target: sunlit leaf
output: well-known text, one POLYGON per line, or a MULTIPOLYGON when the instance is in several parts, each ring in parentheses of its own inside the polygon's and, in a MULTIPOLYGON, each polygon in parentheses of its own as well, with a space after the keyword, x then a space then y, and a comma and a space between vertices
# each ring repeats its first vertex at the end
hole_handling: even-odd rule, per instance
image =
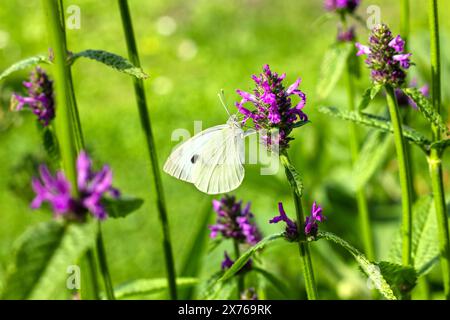
POLYGON ((135 66, 128 60, 125 58, 116 54, 101 50, 86 50, 73 54, 71 57, 70 63, 74 63, 78 58, 82 57, 94 60, 102 63, 116 70, 135 77, 141 79, 147 79, 148 76, 142 69, 135 66))
MULTIPOLYGON (((114 292, 116 299, 126 299, 141 298, 145 296, 150 296, 159 293, 164 292, 168 290, 168 283, 166 278, 157 278, 153 279, 141 279, 130 281, 118 286, 114 290, 114 292)), ((194 278, 176 278, 176 284, 178 289, 190 288, 198 284, 198 279, 194 278)))
POLYGON ((30 57, 20 61, 14 64, 8 68, 0 74, 0 81, 4 79, 13 73, 17 72, 18 71, 36 66, 43 63, 47 64, 50 63, 50 62, 46 56, 42 55, 37 55, 39 56, 30 57))
POLYGON ((77 263, 79 259, 89 248, 93 246, 96 233, 95 224, 91 223, 79 224, 66 224, 62 222, 51 221, 39 224, 27 230, 17 241, 14 254, 7 273, 4 289, 1 295, 2 299, 51 299, 59 296, 63 293, 70 293, 66 285, 67 271, 68 267, 77 263))
POLYGON ((378 267, 376 263, 370 262, 362 253, 352 246, 347 242, 334 234, 327 232, 319 232, 317 238, 318 239, 324 239, 329 240, 339 245, 348 251, 355 259, 363 271, 372 281, 374 285, 386 299, 391 300, 395 300, 397 299, 388 283, 381 272, 380 267, 378 267))

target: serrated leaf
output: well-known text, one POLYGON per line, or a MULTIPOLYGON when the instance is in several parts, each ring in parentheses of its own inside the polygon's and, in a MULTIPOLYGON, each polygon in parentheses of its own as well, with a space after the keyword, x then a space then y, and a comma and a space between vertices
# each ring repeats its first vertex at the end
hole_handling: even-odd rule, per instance
POLYGON ((358 190, 364 187, 383 163, 385 158, 388 154, 388 151, 392 141, 391 135, 374 130, 368 137, 361 148, 358 158, 353 167, 353 176, 355 183, 355 189, 358 190))
POLYGON ((358 110, 362 111, 363 110, 367 108, 372 100, 373 100, 380 91, 382 87, 381 85, 373 85, 364 92, 362 99, 359 105, 358 106, 358 110))
POLYGON ((331 92, 334 88, 341 77, 346 66, 348 58, 352 48, 349 44, 340 43, 333 46, 327 51, 323 59, 319 75, 319 80, 316 91, 319 99, 325 99, 331 92))
POLYGON ((287 294, 290 290, 286 284, 278 277, 272 273, 266 270, 256 267, 252 267, 252 270, 258 273, 265 278, 268 282, 272 284, 274 288, 278 290, 278 292, 282 294, 283 296, 288 297, 287 294))
POLYGON ((139 198, 129 197, 121 197, 117 199, 112 199, 106 198, 102 200, 102 202, 109 217, 114 218, 122 218, 127 216, 140 208, 144 202, 144 200, 139 198))
POLYGON ((38 124, 40 128, 41 127, 43 146, 49 158, 53 163, 56 167, 60 160, 60 154, 58 142, 57 138, 53 130, 49 127, 45 127, 43 128, 38 124))
POLYGON ((447 126, 440 115, 426 97, 416 88, 406 88, 401 90, 411 99, 415 102, 420 112, 429 123, 437 127, 444 133, 448 133, 449 131, 447 126))
POLYGON ((285 172, 289 183, 299 198, 301 198, 303 194, 303 182, 300 175, 295 168, 290 162, 287 157, 287 155, 280 155, 280 159, 285 169, 285 172))
POLYGON ((0 81, 4 79, 13 73, 24 69, 33 67, 43 63, 49 64, 50 62, 47 57, 43 55, 39 55, 37 56, 29 57, 14 64, 8 68, 0 74, 0 81))
MULTIPOLYGON (((166 291, 167 291, 168 287, 168 283, 166 278, 156 278, 154 279, 140 279, 127 282, 116 287, 114 291, 116 299, 133 299, 133 297, 137 297, 141 298, 144 296, 148 296, 166 291)), ((176 278, 176 284, 178 289, 190 288, 198 284, 198 279, 194 278, 176 278)))
POLYGON ((446 148, 450 146, 450 139, 443 139, 445 140, 440 140, 432 143, 430 147, 430 148, 434 149, 438 149, 441 153, 445 151, 446 148))
MULTIPOLYGON (((325 114, 345 120, 354 122, 358 124, 366 126, 375 128, 385 132, 393 133, 393 128, 391 122, 387 119, 377 116, 369 114, 357 112, 349 111, 343 111, 338 109, 338 108, 326 106, 319 107, 319 111, 325 114)), ((403 125, 403 135, 408 141, 413 143, 417 145, 427 152, 431 143, 426 137, 417 131, 407 126, 403 125)))
POLYGON ((51 299, 65 292, 70 293, 66 286, 67 270, 68 266, 75 264, 79 259, 94 243, 96 233, 95 224, 90 223, 82 224, 67 224, 56 221, 49 221, 38 225, 29 229, 17 240, 15 253, 8 271, 4 289, 1 295, 2 299, 51 299))
POLYGON ((397 296, 401 296, 406 293, 410 292, 415 286, 417 282, 417 275, 416 271, 413 267, 409 267, 385 261, 380 261, 382 262, 377 263, 383 276, 391 287, 396 289, 397 296))
MULTIPOLYGON (((429 272, 433 266, 438 261, 439 255, 439 244, 437 234, 437 225, 433 199, 430 195, 420 197, 413 206, 413 216, 412 245, 411 250, 414 263, 414 267, 417 271, 418 275, 421 276, 429 272)), ((402 239, 400 231, 394 239, 390 254, 390 260, 395 263, 401 264, 402 260, 402 239)))
POLYGON ((147 79, 148 75, 140 68, 133 65, 130 61, 123 57, 116 54, 101 50, 86 50, 73 54, 71 57, 70 63, 74 63, 78 58, 82 57, 97 61, 102 63, 116 70, 135 77, 139 79, 147 79))
POLYGON ((219 282, 223 282, 229 279, 235 275, 241 268, 245 266, 249 259, 258 251, 264 248, 268 244, 280 238, 282 238, 284 233, 274 234, 266 237, 249 249, 238 258, 235 262, 224 274, 219 280, 219 282))
POLYGON ((334 234, 327 232, 319 232, 316 239, 324 239, 329 240, 339 245, 348 251, 355 259, 365 274, 371 279, 375 286, 384 297, 389 300, 397 300, 397 299, 393 292, 391 287, 383 276, 380 269, 376 264, 371 262, 358 250, 352 246, 347 242, 334 234))

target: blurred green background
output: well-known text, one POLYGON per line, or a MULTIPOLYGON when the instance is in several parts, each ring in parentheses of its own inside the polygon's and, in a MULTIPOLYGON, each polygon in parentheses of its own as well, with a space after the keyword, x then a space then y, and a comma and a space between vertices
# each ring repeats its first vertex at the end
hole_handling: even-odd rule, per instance
MULTIPOLYGON (((230 106, 239 99, 235 89, 250 90, 253 85, 250 76, 261 71, 263 65, 268 63, 274 71, 287 74, 287 82, 292 83, 298 76, 303 79, 301 86, 308 100, 305 110, 313 123, 293 132, 295 138, 290 151, 294 162, 303 175, 305 187, 305 204, 309 207, 315 199, 321 204, 328 219, 322 228, 336 233, 361 248, 352 189, 352 181, 346 123, 317 113, 317 108, 322 102, 345 108, 345 91, 340 82, 326 102, 318 101, 315 95, 321 61, 326 50, 335 41, 337 16, 321 23, 320 18, 324 14, 320 0, 161 0, 157 1, 131 0, 130 4, 143 68, 151 76, 145 83, 161 166, 176 142, 170 142, 173 129, 184 128, 192 132, 194 120, 203 120, 203 128, 224 123, 228 118, 216 96, 222 87, 230 106)), ((165 276, 161 236, 149 163, 137 112, 131 78, 90 60, 78 60, 73 69, 76 93, 87 144, 98 164, 106 162, 113 167, 115 185, 125 193, 145 198, 146 202, 140 210, 125 219, 107 220, 104 224, 104 235, 113 281, 117 284, 133 279, 165 276)), ((26 168, 45 156, 32 114, 9 112, 9 100, 12 92, 24 92, 21 84, 29 72, 24 71, 15 74, 0 85, 0 278, 11 256, 14 240, 30 226, 52 218, 45 210, 33 212, 28 208, 32 195, 26 168)), ((18 60, 47 51, 46 28, 40 1, 14 0, 1 2, 0 9, 0 72, 18 60)), ((187 255, 212 198, 199 192, 191 185, 163 174, 176 262, 179 271, 193 257, 187 255)), ((102 49, 126 56, 126 48, 116 1, 71 0, 65 2, 66 7, 73 4, 81 7, 81 29, 68 31, 69 50, 75 52, 87 49, 102 49)), ((353 298, 371 295, 364 280, 348 255, 324 243, 314 243, 312 248, 321 298, 353 298)), ((388 159, 367 188, 377 241, 378 258, 385 258, 399 222, 399 189, 395 161, 388 159)), ((281 225, 269 225, 267 221, 277 213, 277 202, 283 201, 288 214, 294 215, 291 195, 282 173, 275 176, 260 176, 258 165, 247 165, 245 182, 233 194, 245 201, 250 201, 258 224, 265 235, 280 231, 281 225)), ((267 269, 287 279, 296 293, 292 298, 305 297, 296 246, 280 242, 262 253, 262 262, 267 269)), ((417 67, 412 70, 422 83, 428 79, 427 2, 419 0, 411 0, 411 45, 417 67)), ((367 6, 380 5, 382 19, 395 33, 399 33, 399 1, 385 0, 363 0, 358 13, 365 21, 367 6)), ((447 1, 440 1, 445 97, 449 96, 448 84, 450 48, 450 9, 447 1)), ((210 253, 203 253, 199 271, 204 279, 219 269, 224 249, 229 244, 224 244, 210 253)), ((422 195, 429 192, 427 164, 422 154, 415 150, 416 188, 422 195)), ((439 269, 429 275, 430 283, 439 291, 439 269)), ((358 84, 360 94, 370 83, 364 67, 365 72, 358 84)), ((358 23, 358 33, 362 43, 366 41, 368 30, 358 23)), ((412 116, 414 125, 428 134, 420 116, 412 116)), ((446 182, 448 187, 448 157, 444 162, 446 182)), ((268 297, 279 298, 276 292, 269 289, 268 297)), ((362 141, 367 131, 362 128, 361 135, 362 141)))

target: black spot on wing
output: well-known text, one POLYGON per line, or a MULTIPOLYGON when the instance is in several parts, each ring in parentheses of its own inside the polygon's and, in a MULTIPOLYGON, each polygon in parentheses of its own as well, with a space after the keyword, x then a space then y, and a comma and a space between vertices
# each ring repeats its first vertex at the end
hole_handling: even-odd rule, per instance
POLYGON ((190 160, 192 164, 195 164, 198 159, 199 155, 193 155, 190 160))

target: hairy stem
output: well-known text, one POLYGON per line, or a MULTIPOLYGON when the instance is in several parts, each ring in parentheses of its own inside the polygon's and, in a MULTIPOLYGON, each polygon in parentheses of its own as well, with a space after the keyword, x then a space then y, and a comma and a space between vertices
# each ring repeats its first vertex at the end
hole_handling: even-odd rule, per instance
MULTIPOLYGON (((432 183, 432 187, 438 225, 438 234, 440 246, 441 260, 441 267, 443 275, 444 292, 446 300, 450 300, 450 241, 448 219, 446 209, 446 203, 443 179, 442 160, 442 156, 438 151, 433 149, 430 154, 429 159, 429 166, 432 183)), ((440 113, 441 109, 441 75, 440 52, 439 25, 437 0, 429 0, 429 10, 430 42, 431 63, 432 85, 432 102, 435 109, 440 113)), ((441 139, 441 132, 436 126, 432 125, 433 140, 437 141, 441 139)))
MULTIPOLYGON (((299 251, 305 283, 306 288, 307 296, 309 300, 318 300, 318 295, 314 275, 311 257, 309 248, 309 244, 305 241, 304 237, 299 237, 299 251)), ((289 181, 292 189, 296 212, 297 223, 297 227, 299 231, 299 234, 303 234, 302 232, 305 227, 304 223, 305 219, 302 204, 301 197, 297 188, 293 182, 291 176, 289 167, 293 167, 286 151, 280 154, 280 160, 285 168, 287 178, 289 181)))
MULTIPOLYGON (((239 300, 241 299, 241 295, 244 291, 245 288, 244 287, 245 282, 244 275, 242 274, 237 274, 237 298, 239 300)), ((235 256, 236 261, 240 256, 240 250, 238 241, 234 239, 233 241, 235 256)))
MULTIPOLYGON (((135 93, 141 122, 141 126, 145 136, 148 151, 152 166, 152 171, 157 199, 157 203, 163 236, 163 246, 165 257, 170 296, 173 300, 177 299, 176 274, 171 242, 169 225, 164 193, 157 156, 157 151, 154 140, 151 123, 146 100, 144 85, 142 80, 135 78, 134 83, 135 93)), ((127 0, 118 0, 125 37, 130 61, 137 67, 140 67, 140 60, 134 34, 132 21, 127 0)))
POLYGON ((389 86, 386 86, 386 98, 394 131, 394 135, 399 171, 399 176, 401 188, 402 202, 402 261, 404 266, 412 266, 412 257, 411 253, 412 237, 412 178, 410 175, 408 159, 406 156, 406 143, 404 139, 400 115, 397 100, 393 88, 389 86))

